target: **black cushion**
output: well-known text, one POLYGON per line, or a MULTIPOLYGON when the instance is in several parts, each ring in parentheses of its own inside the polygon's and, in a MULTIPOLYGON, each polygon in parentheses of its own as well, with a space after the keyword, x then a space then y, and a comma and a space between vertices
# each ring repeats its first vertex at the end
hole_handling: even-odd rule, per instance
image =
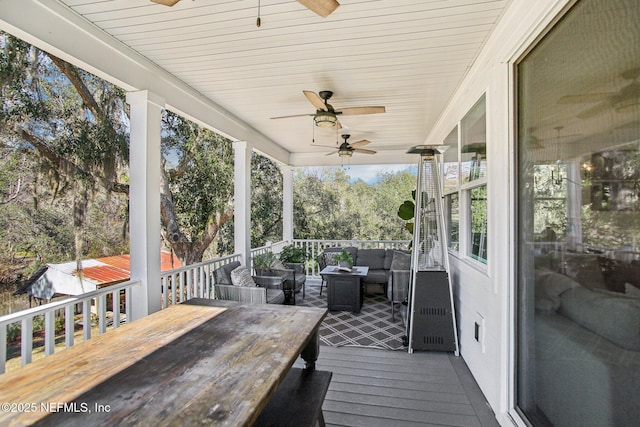
POLYGON ((368 284, 374 283, 387 284, 388 278, 389 270, 379 269, 374 269, 376 270, 369 269, 367 276, 363 278, 363 282, 368 284))
POLYGON ((238 261, 234 261, 224 265, 215 270, 214 271, 214 279, 216 284, 225 285, 232 285, 231 276, 231 272, 242 264, 238 261))

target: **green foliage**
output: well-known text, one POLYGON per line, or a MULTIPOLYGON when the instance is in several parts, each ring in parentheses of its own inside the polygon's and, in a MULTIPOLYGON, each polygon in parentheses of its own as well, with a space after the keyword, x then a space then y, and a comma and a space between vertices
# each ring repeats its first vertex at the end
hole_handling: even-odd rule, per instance
POLYGON ((267 251, 253 256, 253 265, 256 270, 263 271, 269 271, 273 263, 276 259, 276 256, 271 251, 267 251))
POLYGON ((402 219, 406 221, 413 219, 415 210, 415 205, 413 201, 407 200, 400 205, 400 206, 398 210, 398 216, 402 219))
POLYGON ((282 262, 295 263, 304 263, 307 259, 307 253, 304 247, 292 245, 284 246, 279 256, 279 257, 282 262))
POLYGON ((264 156, 254 152, 251 159, 251 247, 261 247, 268 241, 278 241, 282 240, 283 219, 282 190, 283 181, 281 172, 277 164, 264 156))
POLYGON ((403 200, 403 194, 408 194, 415 185, 415 175, 408 172, 380 174, 376 183, 370 185, 360 180, 352 184, 343 169, 309 169, 296 171, 294 182, 294 234, 297 239, 349 239, 354 238, 366 240, 401 239, 411 239, 404 227, 404 222, 397 217, 396 210, 403 200))
POLYGON ((342 249, 342 251, 333 255, 333 259, 338 262, 347 262, 352 264, 353 263, 353 259, 351 255, 346 249, 342 249))
POLYGON ((162 149, 165 160, 171 193, 181 230, 191 242, 196 241, 203 233, 212 216, 219 212, 229 208, 228 204, 233 194, 233 149, 229 140, 207 129, 202 128, 191 122, 166 110, 163 114, 163 125, 164 135, 162 149))
POLYGON ((407 231, 412 234, 414 229, 414 223, 410 221, 413 220, 415 213, 415 204, 416 190, 411 190, 412 200, 406 200, 399 206, 397 214, 402 220, 407 221, 404 226, 407 231))
POLYGON ((2 103, 0 110, 0 148, 3 160, 0 164, 0 190, 3 194, 2 219, 5 223, 0 234, 11 243, 4 245, 1 257, 10 263, 20 251, 40 262, 52 262, 107 252, 127 247, 128 243, 122 232, 122 215, 110 215, 128 205, 125 197, 109 197, 108 193, 117 186, 128 161, 128 140, 124 91, 96 77, 5 33, 0 32, 0 87, 2 103), (93 215, 107 219, 120 218, 118 225, 109 221, 96 228, 108 230, 97 235, 87 233, 87 219, 93 215))

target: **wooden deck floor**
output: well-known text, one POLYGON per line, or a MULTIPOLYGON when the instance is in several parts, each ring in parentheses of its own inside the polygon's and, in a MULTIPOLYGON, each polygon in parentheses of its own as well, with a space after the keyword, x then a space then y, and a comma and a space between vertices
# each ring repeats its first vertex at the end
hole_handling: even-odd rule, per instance
MULTIPOLYGON (((333 378, 323 406, 324 416, 327 426, 389 427, 420 426, 499 426, 494 415, 462 358, 447 353, 429 352, 416 352, 411 355, 405 352, 351 347, 334 347, 322 346, 316 369, 333 371, 333 378)), ((300 359, 295 366, 303 367, 300 359)))

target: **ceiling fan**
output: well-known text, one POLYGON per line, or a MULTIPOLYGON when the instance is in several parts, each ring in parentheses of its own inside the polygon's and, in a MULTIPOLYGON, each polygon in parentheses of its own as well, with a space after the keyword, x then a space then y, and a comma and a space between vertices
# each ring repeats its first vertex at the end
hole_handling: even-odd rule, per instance
POLYGON ((553 128, 555 133, 550 136, 548 131, 546 137, 539 137, 536 135, 537 129, 536 127, 528 127, 525 132, 524 139, 527 149, 542 149, 550 143, 559 144, 566 139, 575 139, 584 135, 579 133, 569 134, 561 134, 560 132, 563 128, 563 126, 557 126, 553 128))
MULTIPOLYGON (((322 17, 326 17, 332 13, 340 4, 335 0, 296 0, 301 4, 306 7, 310 10, 322 17)), ((181 0, 151 0, 152 2, 168 6, 172 6, 181 0)))
POLYGON ((332 155, 337 153, 341 157, 351 157, 354 152, 366 154, 375 154, 376 151, 360 148, 370 143, 370 141, 366 140, 362 140, 349 144, 347 141, 351 134, 342 134, 344 141, 339 147, 337 151, 334 151, 327 154, 327 156, 332 155))
POLYGON ((596 116, 608 110, 613 110, 617 112, 623 112, 640 106, 640 81, 637 80, 640 75, 640 68, 636 68, 625 71, 620 76, 626 80, 631 80, 631 82, 623 87, 617 92, 605 93, 596 93, 576 95, 569 95, 561 97, 558 103, 563 104, 593 103, 596 102, 597 104, 578 113, 577 117, 583 119, 588 119, 596 116))
POLYGON ((343 108, 337 112, 332 105, 327 102, 333 95, 333 91, 321 91, 317 94, 311 91, 303 91, 304 94, 311 103, 317 109, 315 114, 303 114, 274 117, 271 119, 293 118, 291 117, 313 116, 316 126, 329 128, 337 130, 342 127, 338 119, 337 115, 357 115, 385 113, 385 106, 371 106, 343 108))

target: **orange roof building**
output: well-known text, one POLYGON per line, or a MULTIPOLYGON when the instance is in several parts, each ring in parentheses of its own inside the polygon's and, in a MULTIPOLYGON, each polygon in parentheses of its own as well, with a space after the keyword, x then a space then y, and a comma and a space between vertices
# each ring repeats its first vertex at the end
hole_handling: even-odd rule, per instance
MULTIPOLYGON (((82 260, 82 279, 78 273, 76 261, 57 264, 47 264, 46 268, 41 269, 24 284, 16 293, 26 293, 31 297, 47 300, 59 295, 78 295, 98 289, 102 287, 130 280, 130 255, 126 254, 93 259, 82 260)), ((168 271, 183 266, 178 258, 171 253, 163 251, 161 255, 161 271, 168 271)))

